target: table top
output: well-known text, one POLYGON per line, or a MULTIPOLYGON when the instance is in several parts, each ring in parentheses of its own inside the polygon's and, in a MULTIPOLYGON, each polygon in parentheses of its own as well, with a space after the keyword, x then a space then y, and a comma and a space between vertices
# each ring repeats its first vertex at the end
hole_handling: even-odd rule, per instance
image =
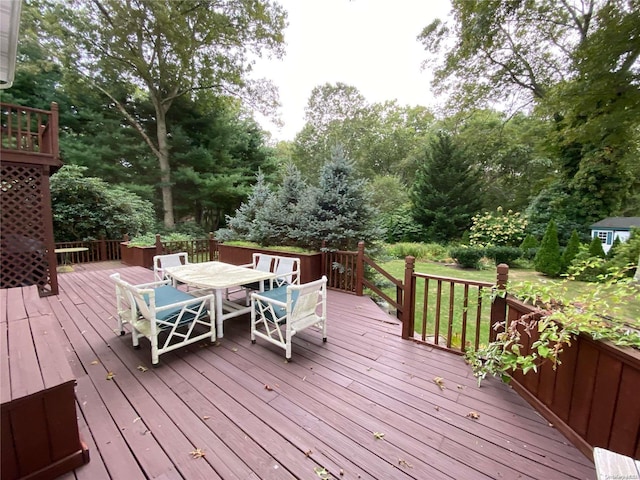
POLYGON ((215 261, 210 262, 194 263, 166 268, 166 273, 175 280, 194 286, 201 288, 223 289, 259 281, 267 280, 276 277, 275 273, 262 271, 215 261))
POLYGON ((53 251, 56 253, 69 253, 87 251, 89 247, 67 247, 65 248, 58 248, 53 251))

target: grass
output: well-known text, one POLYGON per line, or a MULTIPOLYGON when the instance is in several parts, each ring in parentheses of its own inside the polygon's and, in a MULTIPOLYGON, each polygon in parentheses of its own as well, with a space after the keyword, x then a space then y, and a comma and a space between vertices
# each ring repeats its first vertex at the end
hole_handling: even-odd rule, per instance
MULTIPOLYGON (((467 321, 465 331, 465 344, 473 344, 477 333, 481 344, 488 342, 489 328, 487 320, 490 312, 490 299, 486 297, 481 300, 481 317, 484 321, 479 327, 479 333, 475 324, 478 290, 471 286, 469 304, 464 309, 463 298, 463 287, 457 285, 454 290, 453 312, 451 330, 451 344, 457 347, 461 346, 463 333, 463 320, 465 309, 467 313, 467 321)), ((424 325, 424 332, 427 337, 433 337, 435 333, 436 317, 437 282, 430 281, 428 295, 424 295, 425 281, 418 278, 416 297, 416 313, 415 330, 420 334, 424 325), (424 311, 425 299, 429 309, 424 311)), ((415 272, 444 277, 495 283, 496 273, 493 267, 481 270, 465 269, 442 263, 419 261, 415 265, 415 272)), ((640 328, 640 295, 636 295, 619 305, 618 319, 640 328)), ((527 282, 536 283, 560 283, 561 279, 550 279, 532 270, 526 269, 510 269, 509 276, 509 283, 527 282)), ((447 326, 449 314, 450 291, 448 283, 443 283, 441 300, 439 336, 443 337, 439 343, 448 336, 447 326)), ((565 297, 574 298, 595 288, 594 284, 575 281, 565 281, 562 286, 566 290, 565 297)), ((403 279, 405 265, 404 260, 393 260, 380 263, 381 267, 397 278, 403 279)), ((382 289, 391 297, 395 299, 395 287, 388 286, 382 289)), ((484 293, 489 293, 486 288, 484 293)))

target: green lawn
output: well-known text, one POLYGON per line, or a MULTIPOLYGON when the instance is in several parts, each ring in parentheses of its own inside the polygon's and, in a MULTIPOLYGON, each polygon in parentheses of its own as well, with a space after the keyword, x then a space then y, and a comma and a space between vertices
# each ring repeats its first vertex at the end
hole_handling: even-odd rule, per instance
MULTIPOLYGON (((442 263, 428 262, 416 262, 415 271, 424 274, 495 283, 496 277, 495 269, 476 270, 464 269, 442 263)), ((424 321, 426 320, 425 335, 434 336, 437 282, 429 281, 429 292, 426 298, 428 309, 426 313, 423 309, 425 303, 424 288, 425 281, 420 278, 417 282, 416 307, 416 331, 421 333, 424 321)), ((464 308, 463 302, 462 287, 456 286, 454 293, 454 305, 452 329, 452 343, 456 346, 461 345, 464 308)), ((640 327, 640 295, 627 299, 620 305, 619 318, 631 324, 640 327)), ((547 278, 534 271, 525 269, 512 269, 509 273, 509 281, 515 283, 521 282, 560 283, 561 280, 547 278)), ((466 308, 467 316, 465 344, 473 343, 476 334, 475 319, 477 304, 477 291, 472 288, 470 292, 470 301, 466 308)), ((443 284, 440 311, 440 336, 447 337, 447 327, 449 312, 449 283, 443 284)), ((482 298, 482 323, 479 332, 480 343, 486 343, 488 339, 488 323, 490 304, 490 298, 482 298)), ((563 283, 568 298, 595 288, 593 284, 573 281, 563 283)), ((402 279, 404 275, 404 260, 392 260, 379 265, 397 278, 402 279)), ((382 290, 395 299, 395 288, 390 286, 382 290)))

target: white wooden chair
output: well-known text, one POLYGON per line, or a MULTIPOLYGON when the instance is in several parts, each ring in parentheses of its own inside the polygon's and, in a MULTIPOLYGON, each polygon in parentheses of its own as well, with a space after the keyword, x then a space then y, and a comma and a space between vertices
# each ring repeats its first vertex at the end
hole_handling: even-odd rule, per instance
POLYGON ((268 291, 252 293, 251 298, 252 305, 251 316, 251 341, 255 344, 258 337, 285 349, 285 357, 289 360, 292 354, 292 337, 299 332, 313 325, 317 326, 322 330, 323 343, 327 341, 326 290, 327 279, 324 275, 321 279, 301 285, 293 284, 274 288, 268 291))
POLYGON ((132 327, 132 340, 134 348, 139 348, 139 338, 143 336, 149 339, 151 346, 152 365, 157 365, 161 354, 207 338, 216 342, 214 294, 195 297, 172 286, 170 280, 166 280, 139 285, 133 285, 121 279, 119 273, 110 275, 115 282, 118 317, 118 325, 122 335, 124 323, 130 323, 132 327), (206 327, 206 332, 196 331, 197 324, 206 327))
MULTIPOLYGON (((243 266, 262 271, 275 273, 277 277, 269 282, 264 284, 264 290, 269 290, 273 288, 294 284, 300 285, 300 259, 296 257, 289 257, 273 255, 261 253, 253 253, 253 263, 243 266)), ((259 282, 255 282, 241 287, 246 290, 246 304, 249 305, 251 291, 260 291, 260 286, 259 282)))
POLYGON ((154 278, 158 281, 166 280, 166 268, 169 267, 184 265, 189 263, 188 258, 188 254, 185 252, 180 252, 178 253, 153 256, 153 262, 154 278))

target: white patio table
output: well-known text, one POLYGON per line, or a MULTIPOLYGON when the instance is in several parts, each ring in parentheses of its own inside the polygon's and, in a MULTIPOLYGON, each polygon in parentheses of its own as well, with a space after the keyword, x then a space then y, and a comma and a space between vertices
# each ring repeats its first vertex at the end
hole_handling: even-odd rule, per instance
POLYGON ((223 298, 226 291, 230 288, 254 282, 260 282, 260 291, 264 291, 264 281, 275 278, 275 273, 262 271, 215 261, 194 263, 166 268, 166 274, 172 279, 174 284, 181 282, 200 289, 211 289, 215 291, 216 329, 218 338, 223 338, 223 321, 246 313, 250 313, 251 307, 232 302, 223 298))

